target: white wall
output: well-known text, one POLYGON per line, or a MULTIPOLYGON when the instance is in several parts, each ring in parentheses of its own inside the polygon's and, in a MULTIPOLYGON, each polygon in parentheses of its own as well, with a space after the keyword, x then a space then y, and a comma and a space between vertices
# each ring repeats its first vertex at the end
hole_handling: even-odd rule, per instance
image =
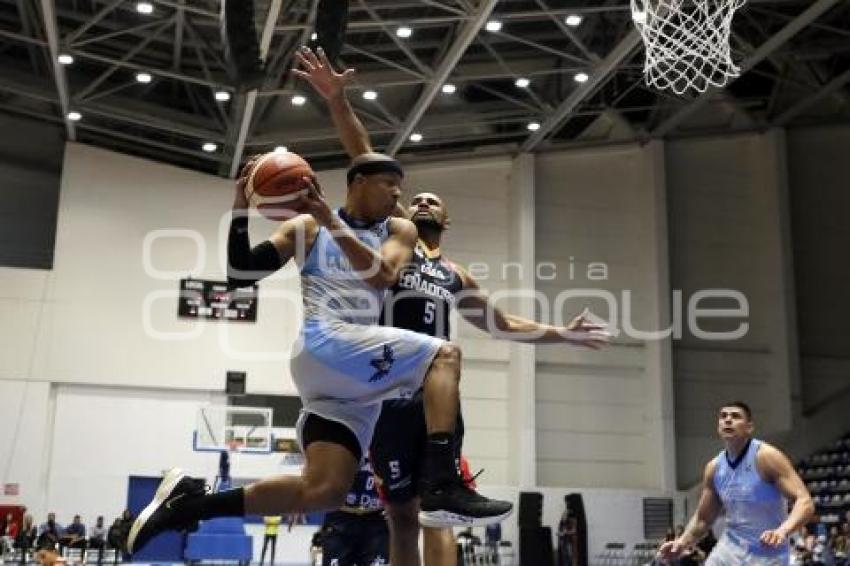
POLYGON ((50 395, 50 387, 48 383, 13 380, 0 381, 0 485, 11 483, 19 483, 19 496, 5 496, 0 488, 0 504, 19 504, 23 501, 29 508, 41 511, 46 503, 44 495, 46 490, 49 458, 49 442, 51 431, 52 409, 50 395))
MULTIPOLYGON (((645 331, 667 328, 669 287, 666 278, 666 224, 662 147, 654 143, 644 147, 632 146, 541 154, 536 161, 536 261, 555 264, 557 277, 537 281, 538 290, 545 294, 552 307, 565 290, 584 290, 580 297, 568 299, 558 313, 566 323, 586 305, 596 315, 612 323, 612 330, 622 331, 628 326, 645 331), (603 299, 587 298, 597 290, 612 295, 613 308, 603 299), (630 316, 625 312, 628 292, 631 296, 630 316)), ((544 486, 575 485, 585 487, 672 489, 674 457, 669 339, 644 341, 632 332, 622 332, 609 349, 597 352, 561 346, 537 346, 537 481, 544 486)))
MULTIPOLYGON (((284 353, 298 330, 290 321, 301 302, 261 299, 257 324, 229 325, 176 319, 178 278, 188 276, 222 278, 223 245, 232 190, 225 180, 75 144, 67 144, 64 168, 54 270, 47 272, 2 269, 1 319, 17 321, 16 326, 1 325, 8 339, 0 347, 0 377, 140 387, 222 390, 226 369, 246 369, 251 390, 281 393, 294 393, 284 353), (154 239, 150 247, 150 269, 145 269, 145 239, 169 229, 181 230, 184 236, 154 239), (181 339, 160 339, 145 327, 157 332, 183 334, 181 339), (258 360, 257 351, 277 354, 276 358, 258 360), (154 270, 171 272, 160 279, 154 270)), ((298 290, 292 277, 267 283, 264 291, 298 290)), ((260 234, 272 226, 255 226, 260 234)))
MULTIPOLYGON (((761 135, 672 141, 666 147, 669 211, 671 283, 686 298, 703 289, 734 289, 744 294, 749 304, 748 331, 744 337, 729 341, 714 341, 697 338, 687 327, 681 340, 674 343, 678 475, 679 487, 686 487, 698 481, 705 462, 719 450, 715 429, 717 406, 727 400, 742 400, 752 404, 759 434, 766 435, 791 428, 791 394, 796 374, 796 360, 793 289, 790 277, 791 261, 787 205, 784 137, 780 131, 761 135)), ((744 319, 728 318, 701 322, 701 328, 716 332, 734 330, 744 319)), ((734 302, 714 303, 714 308, 734 308, 734 302)))

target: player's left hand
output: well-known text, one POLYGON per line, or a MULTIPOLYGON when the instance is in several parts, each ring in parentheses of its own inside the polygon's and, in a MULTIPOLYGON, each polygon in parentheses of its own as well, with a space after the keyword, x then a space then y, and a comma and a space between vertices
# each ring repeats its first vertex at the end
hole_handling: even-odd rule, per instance
POLYGON ((582 313, 575 317, 565 328, 565 336, 568 342, 577 345, 586 347, 597 350, 605 346, 610 342, 611 336, 607 329, 607 325, 603 323, 595 322, 591 320, 589 310, 585 308, 582 313))
POLYGON ((765 546, 776 547, 783 545, 787 539, 785 532, 780 529, 766 530, 760 535, 760 540, 765 546))
POLYGON ((331 100, 343 96, 345 87, 352 80, 355 73, 354 69, 345 69, 340 73, 336 72, 321 46, 314 53, 308 46, 304 46, 294 52, 300 68, 293 69, 292 73, 310 83, 317 92, 326 100, 331 100))
POLYGON ((315 176, 306 176, 302 178, 308 193, 299 199, 299 210, 312 215, 320 226, 329 227, 333 219, 333 213, 326 200, 324 192, 315 176))

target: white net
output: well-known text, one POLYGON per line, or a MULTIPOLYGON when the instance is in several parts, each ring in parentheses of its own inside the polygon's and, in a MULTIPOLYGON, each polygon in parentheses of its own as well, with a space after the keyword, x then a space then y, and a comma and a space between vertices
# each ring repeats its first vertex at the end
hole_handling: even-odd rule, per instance
POLYGON ((694 91, 701 93, 711 86, 723 87, 730 78, 738 76, 740 71, 730 56, 730 34, 733 15, 747 0, 631 0, 632 18, 643 39, 646 55, 644 74, 648 85, 660 90, 670 90, 680 95, 694 91))

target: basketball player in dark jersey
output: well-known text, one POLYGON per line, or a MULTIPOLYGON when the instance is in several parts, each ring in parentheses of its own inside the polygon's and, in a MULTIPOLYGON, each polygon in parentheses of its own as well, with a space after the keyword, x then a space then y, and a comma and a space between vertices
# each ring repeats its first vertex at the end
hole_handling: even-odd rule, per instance
POLYGON ((379 566, 389 564, 389 533, 382 503, 376 490, 375 479, 371 465, 367 459, 361 467, 346 498, 345 505, 338 510, 326 513, 321 529, 322 553, 322 566, 379 566))
MULTIPOLYGON (((583 312, 566 327, 553 327, 502 312, 481 293, 477 283, 466 270, 442 257, 440 250, 442 236, 449 224, 447 210, 441 198, 433 193, 420 193, 414 197, 409 208, 398 213, 407 217, 416 225, 419 237, 410 263, 403 269, 398 281, 385 301, 382 316, 382 323, 439 337, 448 337, 450 333, 450 312, 454 305, 469 323, 496 337, 532 343, 565 343, 597 349, 607 344, 608 336, 603 325, 591 323, 583 312)), ((424 409, 421 392, 412 398, 385 402, 373 437, 371 457, 387 507, 390 524, 391 564, 420 565, 418 548, 419 524, 429 527, 429 515, 420 511, 418 497, 420 466, 426 443, 424 409)), ((346 151, 353 157, 373 152, 368 134, 346 99, 344 87, 354 73, 351 68, 336 74, 320 49, 316 54, 305 48, 297 54, 301 68, 293 71, 297 76, 306 79, 327 102, 334 122, 346 151)), ((456 562, 455 540, 451 528, 427 528, 424 532, 425 566, 453 566, 456 562)), ((462 420, 457 429, 457 438, 462 434, 462 420)), ((456 447, 456 460, 460 457, 459 440, 456 447)))

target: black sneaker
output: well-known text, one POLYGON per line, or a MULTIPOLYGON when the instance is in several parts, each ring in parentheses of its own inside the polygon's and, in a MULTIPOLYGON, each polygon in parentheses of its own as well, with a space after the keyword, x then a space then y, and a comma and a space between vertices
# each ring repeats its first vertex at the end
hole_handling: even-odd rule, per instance
POLYGON ((484 526, 503 521, 512 513, 513 503, 487 498, 479 494, 459 478, 448 483, 426 486, 421 496, 419 520, 422 526, 428 527, 443 528, 457 526, 484 526))
POLYGON ((189 527, 195 522, 196 518, 187 517, 173 504, 179 500, 190 498, 202 497, 207 492, 204 480, 187 477, 179 468, 175 468, 166 473, 155 494, 154 498, 134 521, 127 540, 126 549, 129 554, 133 554, 143 547, 152 538, 163 531, 172 530, 181 530, 189 527))

